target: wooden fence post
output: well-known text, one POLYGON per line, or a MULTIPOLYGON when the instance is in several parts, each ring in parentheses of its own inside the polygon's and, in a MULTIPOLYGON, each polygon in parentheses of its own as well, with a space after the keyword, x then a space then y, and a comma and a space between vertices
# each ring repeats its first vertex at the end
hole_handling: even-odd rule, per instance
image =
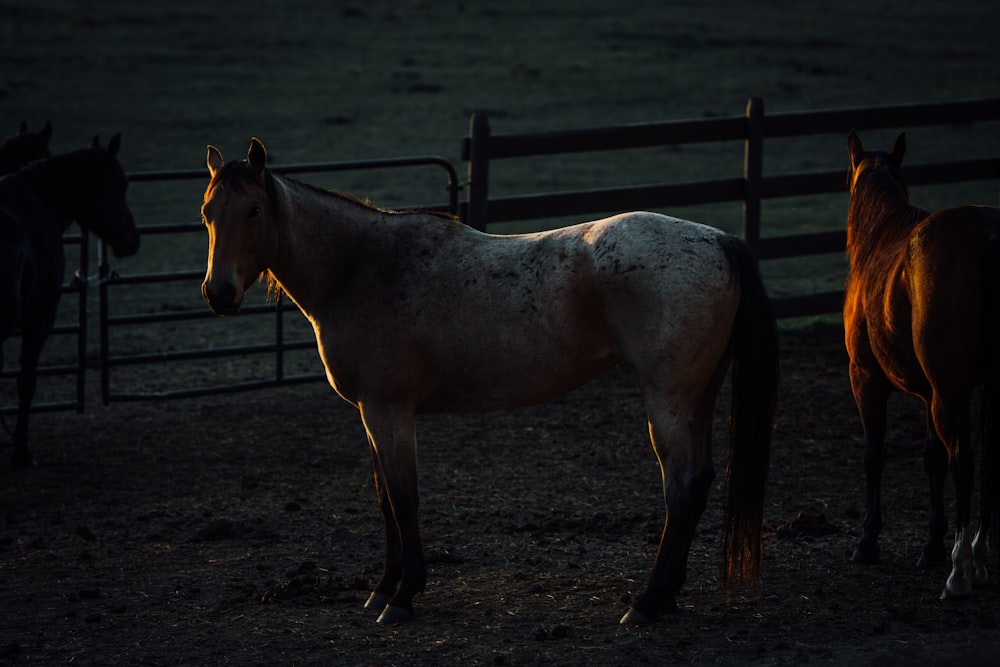
POLYGON ((748 100, 746 111, 746 128, 744 174, 745 183, 743 237, 756 256, 760 235, 763 165, 764 113, 764 103, 762 98, 754 97, 748 100))
POLYGON ((486 231, 488 208, 489 152, 490 132, 488 114, 484 112, 474 112, 470 120, 470 135, 468 161, 468 173, 466 186, 467 200, 464 223, 480 231, 486 231))

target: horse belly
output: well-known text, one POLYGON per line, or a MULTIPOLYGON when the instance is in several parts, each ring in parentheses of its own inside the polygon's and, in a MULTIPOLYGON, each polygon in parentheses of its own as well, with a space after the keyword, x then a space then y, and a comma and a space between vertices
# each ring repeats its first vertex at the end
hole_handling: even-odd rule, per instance
POLYGON ((503 325, 482 327, 479 342, 452 348, 442 355, 433 355, 433 367, 428 369, 431 389, 422 403, 420 409, 428 411, 484 411, 531 405, 556 397, 591 381, 619 363, 612 339, 602 323, 584 320, 572 320, 554 330, 537 322, 515 325, 510 321, 503 325))

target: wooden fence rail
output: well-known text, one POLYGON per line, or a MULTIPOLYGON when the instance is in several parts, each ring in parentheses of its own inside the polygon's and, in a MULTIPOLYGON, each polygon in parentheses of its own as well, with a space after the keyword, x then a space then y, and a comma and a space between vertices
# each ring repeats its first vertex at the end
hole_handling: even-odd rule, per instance
MULTIPOLYGON (((743 116, 663 122, 556 132, 492 135, 486 114, 472 114, 469 136, 462 140, 462 157, 468 168, 465 202, 458 201, 461 188, 456 171, 446 159, 434 156, 316 165, 290 165, 275 168, 287 173, 421 166, 439 167, 447 171, 449 202, 431 207, 456 211, 463 222, 484 230, 488 223, 575 215, 729 202, 743 202, 743 235, 761 260, 843 251, 846 233, 840 230, 781 236, 761 235, 761 202, 773 198, 843 192, 845 171, 767 175, 762 172, 766 139, 805 136, 879 128, 1000 121, 1000 98, 951 102, 765 115, 762 100, 752 98, 743 116), (736 178, 500 197, 489 197, 489 163, 499 159, 739 140, 744 143, 744 177, 736 178)), ((323 375, 287 377, 283 371, 282 353, 314 344, 310 341, 284 341, 280 313, 288 308, 260 307, 261 314, 275 317, 275 342, 206 352, 151 350, 148 354, 116 355, 109 342, 109 327, 139 327, 157 321, 208 318, 206 310, 111 317, 109 289, 152 282, 199 279, 200 272, 118 276, 106 262, 100 245, 100 359, 102 392, 105 402, 185 397, 303 381, 321 380, 323 375), (179 360, 247 353, 276 354, 276 377, 235 385, 183 388, 166 392, 112 391, 109 372, 113 367, 143 363, 171 363, 179 360)), ((79 292, 78 326, 60 328, 59 332, 77 336, 77 361, 73 366, 46 368, 42 373, 76 375, 75 401, 34 405, 34 411, 83 409, 86 350, 87 234, 81 234, 80 280, 66 287, 66 292, 79 292)), ((903 176, 913 186, 1000 178, 999 156, 905 167, 903 176)), ((838 312, 843 298, 841 290, 775 298, 776 311, 783 317, 838 312)), ((203 178, 202 170, 130 173, 133 182, 203 178)), ((201 231, 197 224, 143 228, 145 234, 169 234, 201 231)), ((15 368, 6 367, 0 381, 13 382, 15 368)), ((0 414, 13 414, 14 406, 0 405, 0 414)))
MULTIPOLYGON (((765 176, 763 169, 765 139, 802 136, 891 127, 971 123, 1000 120, 1000 98, 836 110, 766 114, 761 98, 750 98, 744 116, 639 124, 567 131, 492 135, 487 114, 472 114, 469 135, 462 141, 462 159, 468 163, 466 199, 459 207, 462 221, 484 231, 488 223, 651 208, 675 207, 739 201, 743 203, 743 236, 762 260, 843 251, 847 237, 844 230, 771 237, 761 237, 761 208, 763 199, 842 192, 845 171, 765 176), (742 178, 497 197, 489 197, 489 168, 491 160, 581 152, 601 151, 734 140, 744 141, 744 174, 742 178)), ((910 185, 1000 179, 1000 156, 987 158, 905 167, 904 177, 910 185)), ((775 298, 775 307, 780 318, 837 312, 843 300, 842 290, 775 298)))

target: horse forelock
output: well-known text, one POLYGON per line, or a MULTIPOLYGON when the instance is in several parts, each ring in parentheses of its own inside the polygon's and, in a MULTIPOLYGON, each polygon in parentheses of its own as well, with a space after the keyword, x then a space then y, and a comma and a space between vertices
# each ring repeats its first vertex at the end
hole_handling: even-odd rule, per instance
MULTIPOLYGON (((241 161, 231 161, 213 173, 206 190, 204 198, 207 201, 218 187, 239 194, 246 194, 252 187, 259 187, 260 181, 256 173, 245 160, 241 161)), ((276 212, 277 202, 275 177, 266 167, 263 171, 265 191, 272 213, 276 212)))

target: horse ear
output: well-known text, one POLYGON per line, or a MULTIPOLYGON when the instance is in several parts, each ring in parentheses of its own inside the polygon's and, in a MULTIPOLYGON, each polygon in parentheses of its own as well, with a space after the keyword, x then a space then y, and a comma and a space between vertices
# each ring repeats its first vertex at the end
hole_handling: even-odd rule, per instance
POLYGON ((120 133, 116 133, 109 142, 107 150, 108 154, 112 157, 115 157, 118 153, 120 149, 121 136, 120 133))
POLYGON ((39 133, 39 138, 46 144, 48 144, 51 138, 53 130, 52 126, 51 121, 47 120, 41 131, 39 133))
POLYGON ((901 165, 906 149, 905 132, 901 132, 897 138, 892 151, 890 154, 897 166, 901 165))
POLYGON ((208 144, 206 162, 211 176, 214 177, 216 173, 224 164, 223 156, 220 150, 214 146, 208 144))
POLYGON ((267 154, 263 143, 255 137, 252 137, 248 152, 247 159, 248 163, 258 176, 262 174, 266 165, 267 154))
POLYGON ((864 146, 855 129, 852 129, 849 134, 848 139, 848 148, 852 166, 856 166, 860 160, 860 156, 864 151, 864 146))

